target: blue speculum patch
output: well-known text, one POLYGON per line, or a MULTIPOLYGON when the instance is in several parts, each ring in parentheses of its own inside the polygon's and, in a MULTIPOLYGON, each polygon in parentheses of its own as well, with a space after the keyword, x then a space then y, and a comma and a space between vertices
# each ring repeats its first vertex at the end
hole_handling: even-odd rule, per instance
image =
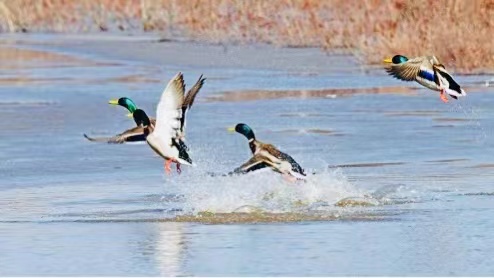
POLYGON ((434 74, 430 72, 422 70, 420 70, 418 76, 428 80, 430 81, 434 81, 434 74))

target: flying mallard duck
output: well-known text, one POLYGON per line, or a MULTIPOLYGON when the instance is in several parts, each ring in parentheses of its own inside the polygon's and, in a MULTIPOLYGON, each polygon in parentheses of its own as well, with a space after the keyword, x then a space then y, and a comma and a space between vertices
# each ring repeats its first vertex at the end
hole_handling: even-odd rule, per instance
POLYGON ((396 56, 384 60, 385 63, 391 64, 386 70, 389 74, 398 79, 406 81, 416 81, 420 84, 432 90, 440 91, 440 97, 443 102, 448 102, 446 95, 447 94, 456 99, 459 97, 466 96, 466 92, 462 89, 460 87, 446 70, 444 65, 440 64, 438 60, 435 56, 424 56, 411 59, 401 55, 394 55, 396 56))
MULTIPOLYGON (((84 137, 91 141, 96 142, 104 142, 112 144, 118 144, 134 142, 142 142, 146 140, 146 136, 144 134, 144 127, 136 121, 136 127, 128 129, 123 132, 112 137, 108 137, 92 138, 85 134, 84 133, 84 137)), ((186 110, 191 108, 197 94, 204 84, 205 78, 201 75, 198 80, 195 84, 188 92, 185 98, 184 102, 184 106, 182 108, 184 115, 186 110)), ((138 109, 136 104, 129 98, 125 97, 117 99, 113 99, 109 101, 109 104, 115 105, 119 105, 126 108, 130 112, 128 116, 132 117, 134 112, 138 109)), ((156 118, 149 118, 150 123, 154 126, 156 123, 156 118)), ((185 119, 183 116, 182 120, 184 121, 183 125, 185 128, 185 119)), ((183 138, 181 138, 179 142, 183 143, 183 138)), ((182 134, 182 137, 186 136, 182 134)))
POLYGON ((239 123, 233 128, 227 129, 230 131, 235 131, 245 136, 248 140, 250 148, 254 156, 242 165, 234 170, 233 173, 245 173, 268 167, 275 171, 285 175, 299 179, 305 179, 306 174, 300 165, 289 155, 280 151, 274 146, 270 144, 263 143, 257 140, 256 139, 253 131, 247 124, 239 123))
POLYGON ((150 120, 144 111, 140 109, 135 110, 132 114, 137 125, 143 127, 143 131, 147 142, 152 149, 159 155, 165 159, 165 170, 168 174, 172 172, 170 167, 172 162, 176 163, 177 172, 181 173, 180 164, 193 165, 190 157, 187 152, 187 147, 184 142, 185 132, 185 118, 187 109, 193 103, 194 94, 188 99, 189 103, 185 106, 185 100, 190 96, 184 97, 185 86, 182 73, 179 72, 168 84, 163 92, 157 108, 157 116, 155 124, 152 124, 150 120))

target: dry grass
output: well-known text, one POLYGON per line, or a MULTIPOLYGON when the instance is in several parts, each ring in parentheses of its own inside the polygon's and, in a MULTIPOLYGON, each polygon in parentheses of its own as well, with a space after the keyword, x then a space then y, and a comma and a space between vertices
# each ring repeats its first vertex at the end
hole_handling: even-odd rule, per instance
POLYGON ((337 48, 350 50, 367 62, 376 63, 386 56, 398 53, 410 56, 434 54, 446 64, 462 72, 494 68, 494 0, 420 0, 414 1, 392 0, 385 1, 367 0, 359 2, 344 0, 273 0, 269 1, 221 0, 79 0, 0 0, 0 30, 4 32, 37 31, 71 32, 110 31, 161 31, 169 36, 180 34, 191 38, 217 42, 262 42, 283 46, 300 47, 313 46, 331 50, 337 48))

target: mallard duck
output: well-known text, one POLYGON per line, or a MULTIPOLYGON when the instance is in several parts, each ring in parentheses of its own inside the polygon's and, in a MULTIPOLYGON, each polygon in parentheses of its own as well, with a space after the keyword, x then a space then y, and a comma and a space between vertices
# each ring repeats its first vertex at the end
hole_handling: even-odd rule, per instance
POLYGON ((427 88, 438 91, 440 91, 440 97, 443 102, 448 102, 446 95, 447 94, 456 100, 459 97, 466 96, 466 92, 462 89, 460 87, 435 56, 425 56, 409 59, 402 55, 394 55, 396 56, 384 60, 384 62, 390 64, 386 71, 395 78, 406 81, 416 81, 427 88))
POLYGON ((250 149, 253 155, 249 160, 233 171, 233 173, 238 174, 245 173, 268 167, 275 171, 287 176, 296 178, 297 179, 305 179, 306 175, 301 166, 289 155, 278 150, 275 146, 261 142, 257 140, 252 129, 247 124, 239 123, 234 127, 227 129, 232 132, 235 131, 245 136, 248 140, 250 149))
MULTIPOLYGON (((129 129, 121 133, 111 137, 90 137, 84 133, 84 137, 90 141, 97 142, 105 142, 111 144, 119 144, 135 142, 143 142, 146 140, 146 136, 144 134, 144 127, 136 123, 137 126, 129 129)), ((132 117, 133 113, 138 109, 136 104, 128 97, 122 97, 118 99, 113 99, 109 101, 109 104, 114 105, 119 105, 125 107, 130 113, 126 116, 132 117)), ((155 126, 156 119, 152 118, 149 118, 150 122, 155 126)))
MULTIPOLYGON (((128 129, 121 133, 111 137, 104 137, 94 138, 84 134, 84 137, 91 141, 96 142, 105 142, 111 144, 120 144, 134 142, 142 142, 146 140, 146 136, 144 134, 144 127, 136 122, 136 127, 128 129)), ((183 114, 185 114, 186 110, 191 108, 197 94, 202 87, 206 79, 201 75, 198 80, 195 84, 188 92, 185 98, 183 107, 182 108, 183 114)), ((128 116, 132 117, 134 112, 138 109, 136 104, 128 97, 122 97, 118 99, 113 99, 109 101, 109 104, 115 105, 119 105, 126 108, 130 112, 128 116)), ((185 125, 185 117, 182 117, 183 124, 181 123, 183 127, 181 133, 180 143, 184 143, 183 142, 185 136, 184 131, 185 125)), ((154 126, 156 123, 156 118, 149 118, 150 123, 154 126)))
POLYGON ((181 173, 180 164, 193 165, 191 158, 187 152, 187 147, 183 140, 185 136, 185 120, 187 108, 193 103, 194 95, 189 98, 189 105, 184 104, 187 97, 184 96, 185 86, 182 73, 179 72, 175 77, 171 79, 163 92, 157 108, 157 114, 156 123, 152 124, 150 120, 144 111, 140 109, 135 110, 133 113, 134 120, 138 126, 143 126, 147 142, 152 149, 159 155, 165 159, 165 170, 167 174, 171 173, 170 167, 172 162, 176 163, 177 172, 181 173))

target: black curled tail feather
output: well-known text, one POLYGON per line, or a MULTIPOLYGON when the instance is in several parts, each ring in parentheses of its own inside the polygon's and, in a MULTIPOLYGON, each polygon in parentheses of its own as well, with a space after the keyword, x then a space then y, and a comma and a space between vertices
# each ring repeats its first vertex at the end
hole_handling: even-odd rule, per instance
POLYGON ((286 161, 289 162, 292 168, 292 171, 303 175, 306 176, 306 174, 303 168, 289 155, 285 153, 280 152, 281 154, 281 158, 286 161))
POLYGON ((179 158, 180 158, 192 164, 192 160, 187 152, 190 149, 184 144, 186 143, 182 140, 178 139, 172 139, 172 145, 176 147, 178 149, 179 153, 179 158))
MULTIPOLYGON (((459 84, 454 80, 452 76, 445 72, 439 71, 438 72, 439 74, 447 80, 449 84, 448 87, 449 89, 454 91, 458 93, 460 96, 464 96, 465 94, 464 90, 463 92, 459 84)), ((450 96, 455 99, 458 99, 458 97, 454 95, 450 94, 447 94, 450 96)))

